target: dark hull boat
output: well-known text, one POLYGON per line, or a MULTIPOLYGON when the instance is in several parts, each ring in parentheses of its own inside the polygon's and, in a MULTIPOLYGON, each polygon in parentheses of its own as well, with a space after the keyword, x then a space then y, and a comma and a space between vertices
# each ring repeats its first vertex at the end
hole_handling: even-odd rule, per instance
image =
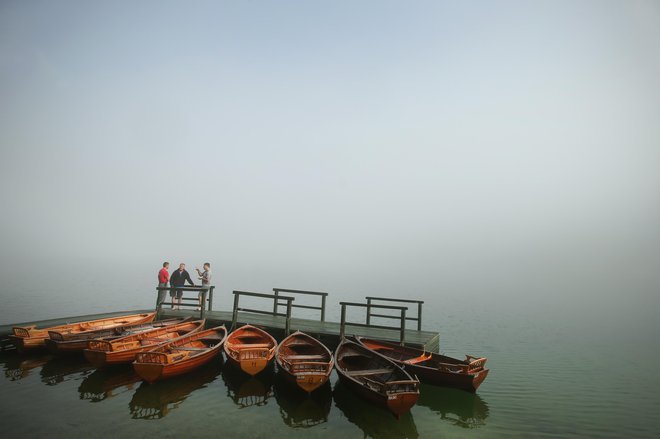
POLYGON ((126 336, 151 330, 155 328, 161 328, 175 325, 182 322, 184 318, 177 318, 160 321, 153 321, 124 325, 81 332, 49 331, 49 338, 45 340, 45 344, 49 351, 55 354, 77 353, 81 352, 87 347, 90 340, 111 340, 126 336))
POLYGON ((138 353, 133 364, 134 369, 139 376, 149 382, 165 379, 190 372, 209 362, 221 354, 221 349, 227 337, 227 332, 224 326, 220 326, 175 339, 168 343, 146 352, 138 353))
POLYGON ((253 376, 264 370, 273 360, 277 342, 271 335, 260 329, 250 325, 245 325, 233 331, 229 336, 224 346, 224 349, 229 362, 233 364, 249 375, 253 376))
POLYGON ((141 352, 145 352, 155 348, 159 345, 186 335, 190 335, 203 329, 205 320, 198 320, 196 321, 181 321, 177 324, 156 328, 142 332, 110 340, 92 340, 88 341, 88 347, 83 351, 86 359, 93 365, 98 368, 109 365, 113 365, 125 363, 130 363, 135 360, 136 355, 141 352))
POLYGON ((341 381, 350 389, 361 396, 390 411, 398 418, 403 414, 409 411, 419 398, 419 382, 411 377, 405 370, 390 360, 356 342, 344 338, 336 350, 335 358, 337 371, 341 381))
POLYGON ((460 360, 410 347, 401 346, 395 343, 361 337, 357 337, 358 342, 367 348, 387 357, 401 366, 410 373, 417 376, 423 382, 435 385, 458 388, 474 393, 488 375, 489 370, 485 368, 486 358, 478 358, 467 355, 465 360, 460 360))
POLYGON ((328 380, 333 368, 334 362, 332 354, 327 347, 313 337, 298 331, 284 339, 277 347, 275 356, 279 371, 284 377, 288 381, 306 392, 311 392, 323 385, 328 380))
POLYGON ((45 347, 45 340, 49 338, 49 331, 65 332, 70 333, 79 333, 101 329, 112 328, 125 325, 149 322, 154 320, 156 313, 149 313, 118 316, 55 326, 44 328, 38 328, 35 326, 13 327, 13 334, 8 337, 20 353, 21 352, 45 347))

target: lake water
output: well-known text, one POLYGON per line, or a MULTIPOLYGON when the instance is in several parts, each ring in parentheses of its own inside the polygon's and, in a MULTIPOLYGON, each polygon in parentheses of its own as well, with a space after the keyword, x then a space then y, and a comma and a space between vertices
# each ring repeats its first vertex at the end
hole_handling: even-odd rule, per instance
MULTIPOLYGON (((46 354, 21 357, 13 352, 0 353, 0 384, 3 437, 65 436, 78 437, 109 435, 116 437, 157 436, 290 437, 401 438, 474 437, 656 437, 660 427, 660 380, 658 373, 657 326, 641 308, 637 319, 631 318, 625 303, 598 308, 567 299, 537 303, 516 302, 511 298, 473 300, 469 295, 435 295, 424 296, 424 328, 440 331, 442 353, 462 357, 464 353, 487 356, 490 373, 476 395, 456 390, 422 385, 420 402, 399 421, 384 411, 363 401, 339 384, 334 373, 329 387, 310 399, 291 392, 275 373, 248 379, 218 361, 194 373, 168 381, 148 385, 138 380, 129 367, 97 372, 80 358, 54 358, 46 354)), ((149 308, 155 299, 150 285, 111 288, 92 284, 88 287, 65 285, 51 291, 22 289, 23 293, 7 301, 2 323, 63 316, 122 309, 149 308), (35 297, 48 305, 34 309, 35 297), (89 291, 105 291, 104 301, 89 291)), ((328 320, 337 320, 339 300, 360 298, 349 294, 330 294, 328 320)), ((230 291, 221 289, 216 299, 217 309, 229 309, 230 291)))

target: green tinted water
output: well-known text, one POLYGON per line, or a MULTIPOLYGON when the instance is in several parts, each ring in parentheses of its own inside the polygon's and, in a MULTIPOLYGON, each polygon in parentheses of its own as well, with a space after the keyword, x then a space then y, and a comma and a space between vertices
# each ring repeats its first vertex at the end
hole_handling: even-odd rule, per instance
MULTIPOLYGON (((462 312, 443 312, 428 304, 425 326, 441 329, 441 350, 456 357, 466 353, 487 355, 491 372, 477 394, 423 385, 420 400, 408 415, 397 421, 387 412, 362 401, 341 385, 333 373, 330 385, 310 398, 294 392, 273 373, 250 379, 218 361, 188 375, 151 385, 141 382, 129 368, 96 371, 81 358, 55 358, 46 354, 22 357, 12 352, 0 353, 0 366, 4 371, 0 385, 4 437, 45 436, 87 437, 100 434, 118 437, 157 435, 170 438, 178 435, 240 437, 395 437, 656 437, 660 424, 659 380, 655 374, 659 356, 653 343, 654 334, 612 329, 612 324, 597 328, 591 323, 555 313, 507 312, 490 307, 466 306, 462 312)), ((451 308, 460 309, 459 301, 451 308)))

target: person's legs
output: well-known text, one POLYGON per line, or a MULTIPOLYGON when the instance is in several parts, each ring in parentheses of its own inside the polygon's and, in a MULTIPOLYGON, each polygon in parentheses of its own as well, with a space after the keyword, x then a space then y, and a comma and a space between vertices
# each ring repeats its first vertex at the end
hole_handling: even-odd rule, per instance
POLYGON ((180 310, 181 308, 183 291, 181 290, 177 290, 176 299, 177 297, 177 309, 180 310))
POLYGON ((176 300, 176 291, 174 290, 170 290, 171 304, 171 309, 174 309, 176 300))

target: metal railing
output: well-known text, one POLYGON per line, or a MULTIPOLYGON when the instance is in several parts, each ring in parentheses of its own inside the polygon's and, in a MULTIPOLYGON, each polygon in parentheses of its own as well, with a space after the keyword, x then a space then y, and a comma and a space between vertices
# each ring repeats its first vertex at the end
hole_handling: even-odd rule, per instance
POLYGON ((380 301, 417 304, 417 317, 406 317, 406 320, 411 321, 417 321, 417 330, 421 332, 422 322, 422 306, 425 301, 417 300, 400 299, 390 298, 377 297, 371 296, 366 296, 367 304, 367 314, 366 321, 368 325, 371 321, 371 317, 378 317, 385 318, 392 317, 386 315, 376 314, 371 311, 371 307, 376 307, 371 303, 374 301, 380 301))
POLYGON ((407 307, 400 306, 380 305, 350 302, 340 302, 341 307, 340 338, 344 337, 345 333, 345 325, 393 330, 398 330, 400 334, 400 344, 403 345, 405 341, 406 319, 406 315, 407 307), (390 315, 382 315, 383 318, 398 319, 400 323, 399 327, 394 326, 376 325, 368 323, 364 323, 346 322, 346 306, 361 307, 365 308, 369 306, 373 308, 383 309, 398 310, 400 311, 400 316, 390 315))
POLYGON ((163 305, 189 307, 200 307, 200 317, 203 318, 207 310, 206 306, 208 302, 208 311, 212 311, 213 293, 215 286, 170 286, 168 287, 155 287, 158 293, 156 305, 156 310, 159 314, 163 305), (182 303, 174 302, 174 297, 170 296, 172 301, 170 302, 165 302, 165 298, 168 291, 171 293, 176 291, 189 292, 195 292, 202 293, 202 297, 201 308, 199 302, 199 298, 187 297, 182 297, 181 299, 182 303), (195 302, 193 303, 184 303, 186 302, 195 302))
POLYGON ((295 299, 294 297, 276 295, 242 291, 233 291, 234 299, 232 317, 232 330, 235 328, 238 316, 238 312, 245 312, 285 317, 285 332, 287 336, 290 332, 290 326, 292 303, 295 299), (246 296, 271 299, 275 301, 282 300, 286 301, 286 313, 281 313, 274 311, 267 311, 249 308, 245 308, 239 307, 240 296, 246 296))
POLYGON ((290 305, 294 308, 298 308, 318 310, 321 312, 321 321, 324 322, 325 320, 325 315, 326 299, 329 293, 323 292, 319 292, 299 290, 277 288, 273 288, 275 298, 273 305, 273 314, 277 313, 279 309, 279 306, 284 306, 285 304, 279 302, 278 298, 280 292, 292 294, 297 294, 319 296, 321 297, 321 306, 299 305, 290 305))

